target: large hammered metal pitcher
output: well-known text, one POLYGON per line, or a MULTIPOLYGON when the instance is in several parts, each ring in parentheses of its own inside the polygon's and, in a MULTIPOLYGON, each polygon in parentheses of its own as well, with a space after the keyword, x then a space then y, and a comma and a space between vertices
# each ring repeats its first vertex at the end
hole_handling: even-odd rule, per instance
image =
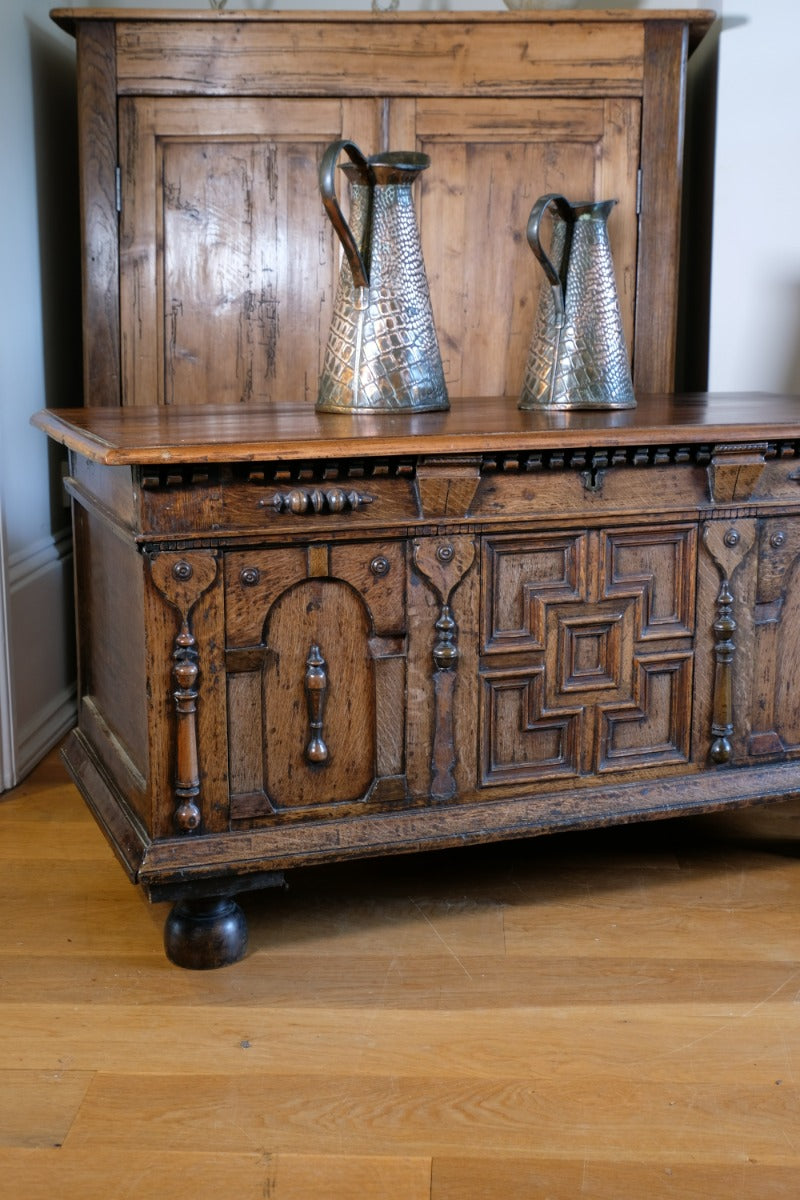
POLYGON ((616 200, 571 205, 561 194, 547 194, 533 205, 526 232, 531 249, 543 268, 550 287, 542 286, 519 407, 523 409, 622 409, 636 406, 624 336, 606 222, 616 200), (548 255, 541 245, 540 230, 542 218, 549 209, 552 216, 552 239, 548 255))
POLYGON ((411 152, 389 152, 366 158, 354 143, 344 140, 331 143, 322 159, 319 176, 323 204, 344 249, 331 325, 319 385, 317 410, 341 412, 442 410, 449 406, 411 193, 412 183, 429 164, 428 155, 411 152), (341 166, 350 183, 350 224, 345 220, 336 197, 335 174, 337 160, 344 151, 351 161, 341 166))

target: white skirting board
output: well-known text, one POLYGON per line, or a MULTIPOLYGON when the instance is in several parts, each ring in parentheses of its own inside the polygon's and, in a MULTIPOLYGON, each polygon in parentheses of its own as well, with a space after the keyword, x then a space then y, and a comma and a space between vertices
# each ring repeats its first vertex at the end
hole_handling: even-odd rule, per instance
POLYGON ((14 787, 66 733, 75 722, 76 708, 73 601, 73 560, 71 531, 67 528, 7 558, 0 571, 3 595, 0 599, 0 705, 2 789, 14 787))

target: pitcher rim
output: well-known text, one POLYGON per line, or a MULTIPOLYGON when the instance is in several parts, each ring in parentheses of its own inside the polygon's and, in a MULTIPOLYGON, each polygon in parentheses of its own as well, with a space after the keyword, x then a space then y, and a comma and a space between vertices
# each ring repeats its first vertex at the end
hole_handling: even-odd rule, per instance
POLYGON ((588 200, 575 203, 567 201, 572 212, 572 219, 577 219, 583 216, 590 215, 599 215, 607 217, 618 202, 617 199, 607 199, 603 200, 588 200))
MULTIPOLYGON (((377 184, 400 184, 412 182, 424 170, 430 165, 430 156, 424 153, 410 150, 386 151, 369 156, 366 160, 370 174, 377 184)), ((364 170, 360 166, 350 163, 341 163, 340 168, 351 182, 366 184, 370 182, 365 176, 364 170)))

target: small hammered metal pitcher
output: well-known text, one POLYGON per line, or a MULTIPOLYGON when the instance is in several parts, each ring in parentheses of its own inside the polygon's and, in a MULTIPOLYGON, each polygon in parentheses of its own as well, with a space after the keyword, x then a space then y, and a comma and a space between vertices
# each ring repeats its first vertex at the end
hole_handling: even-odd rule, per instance
POLYGON ((624 336, 607 228, 608 217, 617 200, 572 204, 559 194, 547 194, 534 203, 527 227, 527 238, 533 252, 543 268, 550 287, 542 286, 519 407, 523 409, 622 409, 636 406, 624 336), (541 219, 549 209, 552 216, 552 240, 548 255, 542 247, 540 236, 541 219))
POLYGON ((411 192, 413 182, 430 161, 427 155, 413 152, 388 152, 366 158, 354 143, 344 140, 331 143, 322 159, 319 176, 322 201, 344 250, 330 330, 318 390, 317 410, 338 412, 442 410, 449 406, 411 192), (342 151, 351 159, 341 167, 350 182, 350 224, 345 220, 335 194, 335 167, 342 151))

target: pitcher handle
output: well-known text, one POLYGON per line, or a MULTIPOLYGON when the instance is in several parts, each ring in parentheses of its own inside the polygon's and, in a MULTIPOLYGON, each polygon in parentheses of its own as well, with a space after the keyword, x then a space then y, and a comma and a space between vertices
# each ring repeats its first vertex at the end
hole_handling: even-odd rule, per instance
POLYGON ((320 163, 319 174, 319 184, 323 205, 341 243, 352 273, 354 283, 357 288, 369 288, 368 274, 363 258, 351 229, 344 217, 336 196, 335 179, 335 169, 340 153, 346 152, 351 161, 363 170, 371 180, 372 171, 366 158, 355 143, 345 139, 332 142, 327 148, 320 163))
POLYGON ((565 305, 563 284, 558 271, 545 251, 541 243, 540 226, 544 214, 551 205, 555 206, 566 221, 570 220, 572 213, 572 207, 562 194, 551 193, 542 196, 534 204, 529 217, 527 228, 527 240, 535 256, 542 266, 552 290, 558 324, 565 313, 565 305))

